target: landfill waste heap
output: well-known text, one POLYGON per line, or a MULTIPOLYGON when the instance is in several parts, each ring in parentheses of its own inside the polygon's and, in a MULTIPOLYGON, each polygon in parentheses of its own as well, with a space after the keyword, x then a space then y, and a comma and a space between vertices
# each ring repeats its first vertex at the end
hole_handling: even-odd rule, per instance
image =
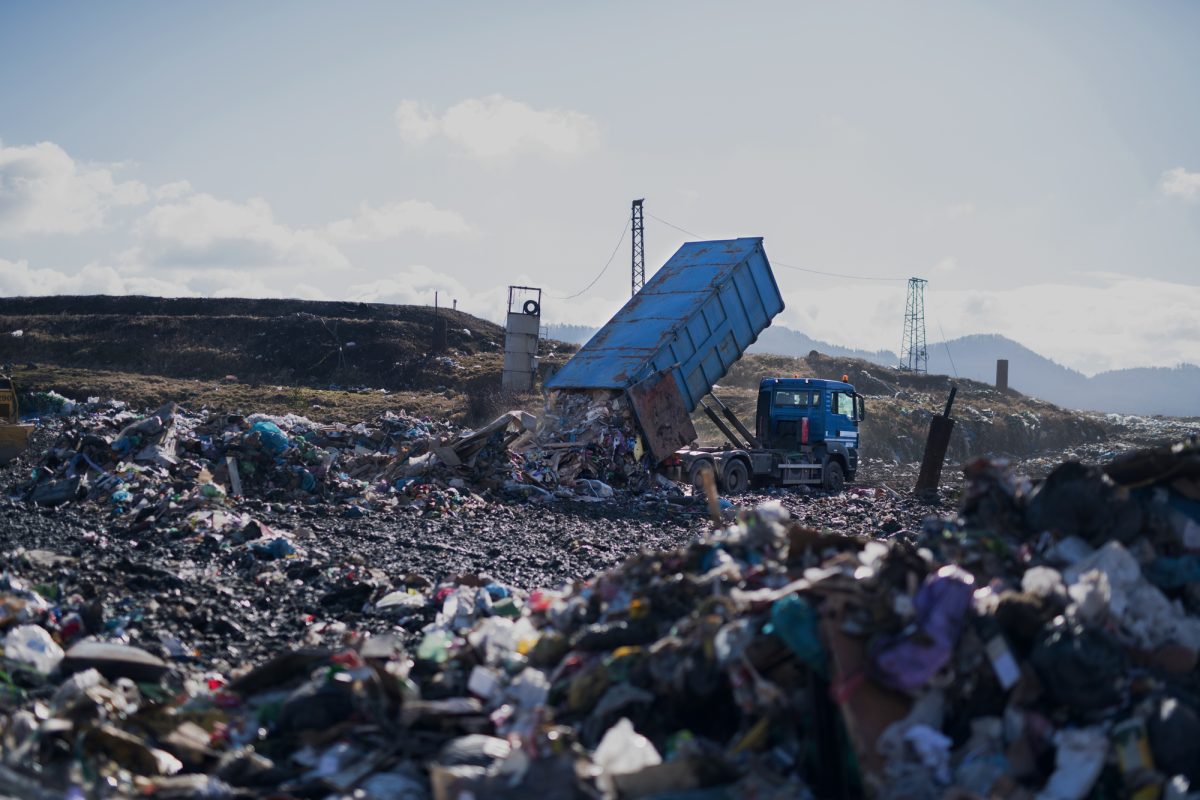
POLYGON ((671 482, 654 476, 625 399, 617 393, 562 392, 552 395, 541 421, 520 410, 509 412, 475 431, 390 411, 369 424, 319 424, 291 413, 285 416, 191 413, 171 402, 145 416, 133 412, 117 401, 78 403, 62 398, 44 424, 59 434, 23 491, 29 500, 44 507, 76 502, 106 505, 112 518, 130 525, 130 529, 221 530, 247 521, 227 512, 226 496, 315 504, 336 504, 348 518, 402 507, 432 517, 483 505, 483 495, 612 497, 614 488, 680 492, 671 482))
MULTIPOLYGON (((366 601, 363 612, 387 619, 423 608, 430 620, 413 635, 369 635, 344 625, 253 665, 205 670, 181 652, 164 658, 129 644, 82 599, 9 565, 0 581, 0 794, 42 798, 136 794, 158 797, 350 796, 367 798, 564 797, 688 798, 1186 797, 1200 794, 1200 438, 1168 448, 1133 452, 1100 468, 1067 461, 1036 484, 989 460, 969 464, 959 514, 881 539, 797 524, 778 503, 743 510, 735 523, 670 552, 645 552, 587 580, 534 590, 464 576, 432 586, 417 580, 366 601)), ((171 406, 140 420, 92 407, 104 424, 64 431, 55 461, 26 488, 45 502, 107 503, 135 525, 158 517, 179 524, 216 525, 214 498, 232 475, 266 493, 326 493, 350 509, 396 500, 396 481, 458 458, 460 470, 501 463, 499 487, 532 469, 509 444, 538 432, 516 414, 477 432, 410 431, 400 415, 359 431, 335 429, 286 434, 277 423, 186 415, 171 406), (348 443, 378 435, 375 448, 348 443)))

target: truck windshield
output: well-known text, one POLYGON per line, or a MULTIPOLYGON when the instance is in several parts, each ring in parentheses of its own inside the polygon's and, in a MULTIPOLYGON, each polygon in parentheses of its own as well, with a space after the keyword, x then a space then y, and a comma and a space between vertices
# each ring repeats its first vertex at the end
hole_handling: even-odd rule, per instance
POLYGON ((800 408, 807 408, 810 404, 810 392, 806 391, 777 391, 774 395, 774 405, 777 407, 800 408))

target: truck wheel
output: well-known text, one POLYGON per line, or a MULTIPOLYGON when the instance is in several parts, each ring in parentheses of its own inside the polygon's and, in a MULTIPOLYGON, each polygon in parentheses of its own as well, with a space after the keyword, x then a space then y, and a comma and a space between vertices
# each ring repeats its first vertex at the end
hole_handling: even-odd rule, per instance
POLYGON ((749 472, 744 461, 735 458, 726 464, 723 477, 723 486, 726 493, 730 495, 736 495, 745 492, 749 486, 749 472))
POLYGON ((843 491, 845 484, 845 480, 842 467, 839 462, 830 460, 825 467, 822 485, 825 490, 835 493, 839 493, 843 491))
POLYGON ((696 494, 703 494, 704 490, 704 484, 702 474, 706 470, 715 472, 712 462, 706 459, 700 459, 693 463, 689 471, 689 481, 696 494))

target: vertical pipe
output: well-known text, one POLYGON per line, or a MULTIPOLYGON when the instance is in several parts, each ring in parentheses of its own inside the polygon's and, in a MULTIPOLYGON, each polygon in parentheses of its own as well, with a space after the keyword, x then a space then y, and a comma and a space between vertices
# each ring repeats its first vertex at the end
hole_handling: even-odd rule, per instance
POLYGON ((1008 391, 1009 361, 1006 359, 998 359, 996 363, 996 379, 995 384, 998 389, 1002 391, 1008 391))

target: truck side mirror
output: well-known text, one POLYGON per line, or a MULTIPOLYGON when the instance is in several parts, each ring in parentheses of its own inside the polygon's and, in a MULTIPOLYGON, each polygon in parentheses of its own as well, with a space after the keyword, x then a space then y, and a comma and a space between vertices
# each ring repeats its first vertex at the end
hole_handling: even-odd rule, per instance
POLYGON ((865 400, 863 396, 856 393, 855 398, 857 405, 858 414, 857 415, 857 419, 861 421, 866 418, 865 407, 865 400))

